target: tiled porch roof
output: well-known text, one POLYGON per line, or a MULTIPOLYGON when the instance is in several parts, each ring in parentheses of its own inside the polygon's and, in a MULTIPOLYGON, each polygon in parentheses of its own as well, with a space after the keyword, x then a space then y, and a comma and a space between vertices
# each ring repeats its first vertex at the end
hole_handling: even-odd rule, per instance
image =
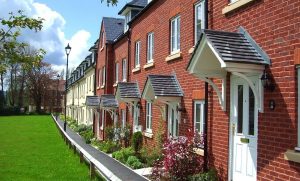
POLYGON ((117 91, 118 90, 119 90, 120 96, 120 98, 139 98, 141 97, 140 92, 138 86, 138 84, 137 83, 129 82, 122 82, 118 83, 117 91))
POLYGON ((107 95, 102 95, 101 98, 101 104, 100 102, 101 107, 108 108, 116 108, 118 107, 118 103, 116 99, 115 100, 115 96, 110 94, 105 94, 107 95))

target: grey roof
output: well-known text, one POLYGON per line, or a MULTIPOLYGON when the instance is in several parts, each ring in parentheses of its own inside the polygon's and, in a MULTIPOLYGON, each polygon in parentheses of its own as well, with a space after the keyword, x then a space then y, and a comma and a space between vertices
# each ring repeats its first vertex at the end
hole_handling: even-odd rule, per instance
POLYGON ((106 41, 109 43, 111 43, 118 37, 122 34, 124 33, 124 19, 116 18, 107 17, 103 17, 103 25, 105 29, 106 37, 106 41))
POLYGON ((123 98, 139 98, 141 97, 140 92, 138 86, 138 84, 137 83, 127 82, 122 82, 118 83, 117 91, 118 89, 120 93, 120 97, 123 98))
POLYGON ((110 94, 105 94, 107 95, 101 95, 101 103, 100 103, 102 107, 111 108, 116 108, 118 107, 118 103, 116 99, 115 100, 115 96, 110 94))
POLYGON ((100 97, 96 96, 87 96, 86 99, 86 105, 89 106, 100 106, 100 97))
POLYGON ((96 51, 98 48, 99 39, 97 39, 94 44, 94 45, 90 47, 89 51, 96 51))
POLYGON ((128 7, 145 8, 143 7, 147 6, 148 2, 148 0, 132 0, 132 1, 128 3, 120 10, 118 14, 122 14, 123 11, 128 7))
POLYGON ((175 75, 148 75, 147 80, 148 81, 150 81, 150 83, 153 88, 155 96, 164 96, 177 97, 181 97, 183 96, 183 92, 175 75))
MULTIPOLYGON (((262 51, 256 43, 252 39, 248 33, 244 31, 243 33, 239 32, 228 32, 211 30, 202 30, 201 38, 197 44, 195 50, 196 50, 200 43, 202 39, 205 35, 209 43, 210 42, 214 49, 224 62, 235 62, 242 63, 263 64, 269 64, 270 61, 266 54, 262 53, 262 51)), ((193 54, 191 59, 193 58, 194 54, 193 54)))

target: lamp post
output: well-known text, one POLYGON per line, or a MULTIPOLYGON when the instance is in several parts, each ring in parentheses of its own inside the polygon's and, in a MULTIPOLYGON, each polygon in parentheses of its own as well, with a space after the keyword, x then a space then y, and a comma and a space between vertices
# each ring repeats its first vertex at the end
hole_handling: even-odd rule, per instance
POLYGON ((69 42, 66 48, 65 46, 65 50, 67 57, 66 72, 66 76, 65 91, 65 98, 64 100, 65 108, 64 112, 65 116, 64 127, 64 131, 66 131, 66 112, 67 106, 66 108, 67 104, 67 94, 68 80, 67 82, 68 78, 68 59, 71 49, 70 44, 69 46, 69 42))
POLYGON ((56 112, 55 110, 56 114, 56 120, 58 118, 59 112, 59 82, 60 76, 58 73, 57 78, 57 83, 56 98, 56 112))

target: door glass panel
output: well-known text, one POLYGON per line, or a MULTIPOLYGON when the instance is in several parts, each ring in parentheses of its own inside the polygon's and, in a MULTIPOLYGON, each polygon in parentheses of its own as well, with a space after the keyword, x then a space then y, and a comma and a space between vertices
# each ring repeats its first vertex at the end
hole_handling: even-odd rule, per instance
POLYGON ((237 133, 242 133, 243 129, 243 85, 238 85, 238 101, 237 112, 238 114, 237 119, 237 133))
POLYGON ((253 92, 251 88, 249 86, 249 125, 248 134, 250 135, 254 135, 254 115, 255 117, 254 113, 255 115, 254 109, 255 111, 255 101, 253 92))

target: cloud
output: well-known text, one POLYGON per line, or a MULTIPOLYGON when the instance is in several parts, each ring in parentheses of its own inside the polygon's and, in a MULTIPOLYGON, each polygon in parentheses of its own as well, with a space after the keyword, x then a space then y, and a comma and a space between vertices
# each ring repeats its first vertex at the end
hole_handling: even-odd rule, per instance
POLYGON ((83 59, 89 54, 88 50, 91 45, 87 45, 91 35, 90 33, 83 29, 79 30, 69 39, 66 38, 64 31, 65 24, 67 23, 63 16, 59 13, 55 11, 50 8, 45 4, 39 3, 32 0, 0 0, 0 17, 7 17, 9 12, 16 12, 21 9, 25 11, 25 14, 31 17, 35 18, 40 17, 44 19, 43 28, 41 31, 36 33, 32 31, 27 30, 23 30, 21 39, 24 41, 29 43, 36 48, 42 48, 46 50, 47 54, 45 57, 45 61, 52 64, 54 69, 61 71, 60 70, 65 67, 66 57, 64 47, 70 42, 72 49, 69 59, 69 66, 70 68, 78 66, 83 59))

